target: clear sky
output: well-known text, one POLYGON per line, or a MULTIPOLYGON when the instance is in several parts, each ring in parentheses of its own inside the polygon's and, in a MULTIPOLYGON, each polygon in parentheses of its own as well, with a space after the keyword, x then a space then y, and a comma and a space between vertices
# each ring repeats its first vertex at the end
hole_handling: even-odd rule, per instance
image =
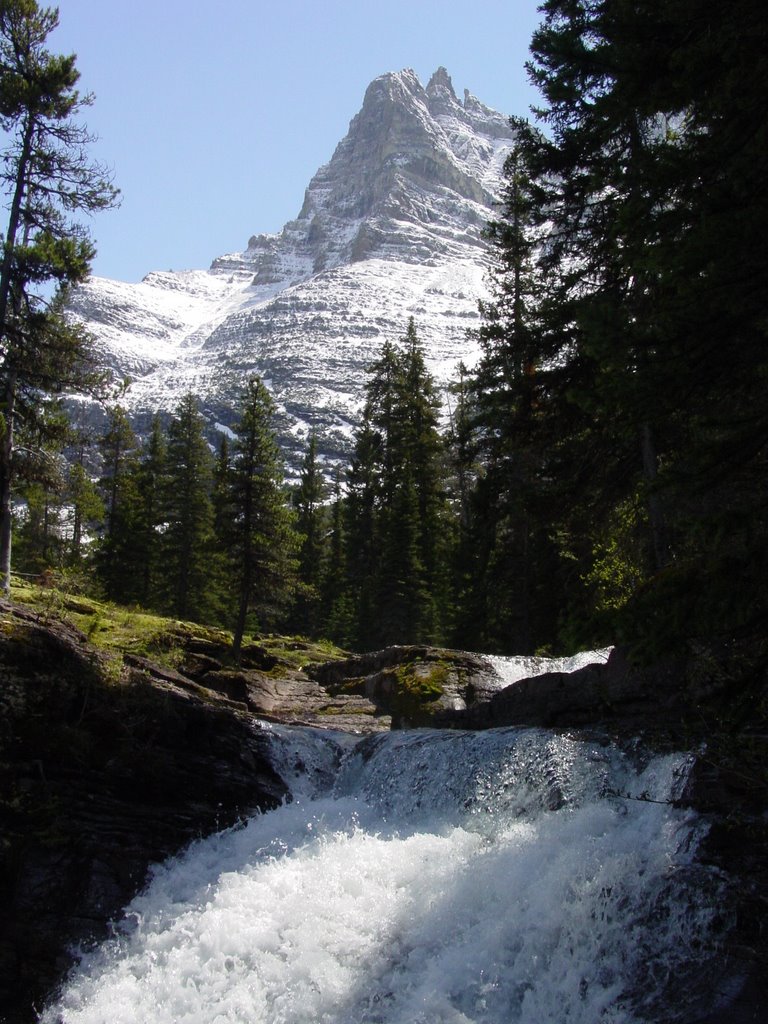
POLYGON ((50 50, 77 54, 82 89, 96 95, 85 121, 98 138, 91 155, 111 167, 122 194, 121 209, 97 215, 90 226, 99 251, 93 266, 95 274, 135 282, 151 270, 205 268, 220 254, 244 249, 251 234, 277 231, 300 211, 305 187, 318 167, 328 161, 360 107, 368 82, 384 72, 413 68, 424 84, 439 65, 446 66, 459 98, 465 87, 487 105, 505 113, 526 115, 537 99, 524 70, 531 35, 539 20, 536 0, 217 0, 58 0, 60 26, 50 40, 50 50))

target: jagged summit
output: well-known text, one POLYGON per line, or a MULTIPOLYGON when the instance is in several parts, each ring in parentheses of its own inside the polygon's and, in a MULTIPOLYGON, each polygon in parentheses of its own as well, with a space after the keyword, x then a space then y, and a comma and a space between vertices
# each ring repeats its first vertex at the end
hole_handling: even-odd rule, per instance
POLYGON ((444 67, 440 66, 433 74, 430 79, 426 88, 427 95, 432 96, 439 95, 446 92, 456 101, 456 96, 451 79, 447 71, 444 67))
POLYGON ((514 139, 506 116, 486 107, 466 90, 461 103, 445 68, 439 67, 424 87, 412 69, 386 73, 374 79, 330 160, 310 180, 298 215, 277 234, 253 234, 245 250, 216 258, 208 270, 148 275, 138 286, 94 278, 76 293, 72 309, 86 322, 113 368, 135 379, 126 400, 137 415, 172 409, 189 388, 202 396, 210 422, 229 426, 244 376, 255 371, 267 381, 282 411, 282 439, 289 458, 301 445, 310 425, 317 427, 327 457, 337 457, 347 446, 361 401, 364 370, 385 340, 398 338, 413 315, 433 370, 444 380, 460 359, 471 359, 474 349, 465 332, 477 316, 477 301, 484 294, 487 253, 483 232, 500 189, 502 165, 514 139))

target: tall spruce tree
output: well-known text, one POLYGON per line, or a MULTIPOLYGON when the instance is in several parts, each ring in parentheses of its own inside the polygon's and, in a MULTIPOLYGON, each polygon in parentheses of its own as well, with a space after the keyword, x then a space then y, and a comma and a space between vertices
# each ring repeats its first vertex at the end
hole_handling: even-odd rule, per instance
POLYGON ((643 366, 654 405, 675 418, 678 430, 673 451, 666 454, 655 485, 666 507, 673 509, 673 563, 636 604, 645 633, 677 642, 679 635, 699 634, 706 638, 763 635, 768 615, 765 582, 768 565, 768 466, 765 439, 768 434, 768 404, 765 400, 765 381, 768 376, 768 256, 764 242, 768 221, 768 202, 763 185, 768 169, 768 151, 762 129, 768 86, 765 74, 768 31, 764 10, 753 0, 739 0, 727 5, 708 5, 697 0, 676 0, 656 14, 663 57, 650 84, 652 109, 666 111, 666 143, 658 159, 670 198, 659 214, 661 225, 654 253, 661 280, 653 309, 662 345, 643 366))
POLYGON ((312 430, 309 437, 307 450, 300 470, 300 483, 294 494, 294 504, 296 512, 296 528, 300 541, 298 557, 298 585, 292 620, 296 630, 310 636, 316 636, 320 620, 321 583, 326 555, 326 510, 324 506, 326 487, 317 455, 318 446, 316 432, 312 430))
POLYGON ((375 647, 378 641, 376 582, 380 564, 380 511, 382 499, 381 478, 381 437, 371 421, 372 409, 366 401, 361 424, 356 433, 355 446, 347 480, 347 494, 344 506, 344 562, 347 575, 346 590, 350 615, 346 629, 348 645, 360 649, 375 647))
POLYGON ((345 548, 345 501, 342 493, 341 472, 337 469, 334 479, 333 495, 330 507, 328 527, 327 556, 324 563, 321 581, 321 598, 322 628, 326 637, 343 646, 350 646, 354 639, 354 616, 352 608, 352 599, 348 583, 345 548))
POLYGON ((99 544, 96 559, 97 572, 109 600, 127 603, 137 599, 140 568, 135 542, 135 532, 138 497, 136 486, 136 471, 138 463, 138 442, 125 409, 118 405, 109 410, 107 429, 98 443, 102 459, 102 475, 100 481, 105 510, 104 532, 99 544))
POLYGON ((150 433, 143 445, 135 475, 137 505, 135 521, 134 542, 139 575, 138 586, 138 600, 146 607, 156 606, 160 599, 160 593, 163 539, 162 532, 165 521, 165 505, 163 498, 167 468, 167 440, 159 416, 155 415, 152 421, 150 433))
POLYGON ((346 562, 352 598, 357 609, 357 647, 369 647, 392 643, 435 641, 442 636, 447 596, 447 552, 445 548, 446 498, 443 487, 443 446, 438 430, 439 403, 431 376, 427 371, 413 319, 399 347, 386 342, 379 359, 370 367, 362 423, 357 435, 347 497, 346 562))
POLYGON ((471 501, 463 500, 458 582, 461 608, 454 627, 454 641, 460 645, 512 653, 529 653, 553 640, 558 615, 549 596, 558 590, 557 561, 548 538, 559 531, 563 510, 552 494, 553 469, 552 420, 563 415, 557 378, 563 364, 560 337, 544 330, 541 315, 545 285, 535 263, 540 238, 534 223, 535 186, 527 167, 524 144, 536 144, 536 133, 527 123, 516 121, 516 145, 505 164, 506 183, 500 217, 489 225, 488 234, 494 256, 492 300, 481 303, 482 325, 478 334, 483 356, 467 381, 463 404, 463 464, 473 466, 474 488, 471 501))
POLYGON ((88 534, 95 535, 97 529, 103 522, 105 513, 104 504, 96 484, 89 476, 82 461, 75 459, 70 464, 68 468, 65 496, 65 501, 70 511, 69 520, 69 547, 66 557, 67 564, 73 568, 81 568, 85 564, 87 548, 86 541, 88 534))
POLYGON ((274 404, 263 382, 255 375, 247 382, 232 448, 231 479, 231 503, 233 518, 226 544, 237 601, 237 609, 233 640, 233 656, 238 660, 249 612, 255 613, 261 626, 273 625, 281 620, 295 588, 297 536, 283 490, 283 468, 273 428, 274 404))
POLYGON ((69 424, 71 443, 66 476, 65 503, 67 510, 65 527, 68 538, 68 548, 66 552, 66 563, 71 569, 82 570, 91 561, 96 546, 93 542, 104 525, 105 509, 98 483, 90 475, 86 467, 86 454, 91 452, 95 443, 95 431, 76 416, 69 424))
POLYGON ((103 168, 89 162, 85 153, 91 137, 76 119, 91 98, 78 94, 75 57, 54 55, 46 49, 47 39, 58 23, 58 11, 39 7, 33 0, 1 0, 0 5, 0 125, 7 143, 2 155, 0 183, 6 203, 7 215, 0 264, 0 587, 9 593, 11 548, 11 500, 15 469, 14 451, 16 430, 38 418, 49 392, 93 386, 96 379, 86 360, 88 345, 84 331, 63 317, 61 289, 85 279, 94 250, 86 229, 71 220, 72 214, 94 212, 114 204, 117 194, 103 168))
POLYGON ((765 564, 765 403, 761 396, 765 373, 765 247, 759 242, 767 221, 763 187, 767 151, 754 127, 766 100, 766 77, 752 71, 764 61, 767 26, 755 0, 720 6, 689 0, 666 4, 546 0, 543 24, 533 37, 531 75, 543 93, 547 134, 523 136, 520 145, 533 182, 534 215, 541 233, 536 261, 548 285, 539 309, 549 362, 537 400, 551 435, 546 471, 571 511, 558 530, 558 543, 577 569, 576 580, 598 580, 606 571, 618 580, 632 568, 640 602, 630 601, 629 630, 662 633, 672 637, 714 630, 753 629, 765 610, 763 572, 765 564), (738 595, 728 581, 740 578, 738 595))
POLYGON ((215 597, 211 565, 214 549, 212 490, 213 458, 203 433, 203 422, 195 396, 189 392, 182 400, 169 426, 166 468, 163 521, 165 525, 162 548, 164 578, 162 586, 166 606, 176 617, 204 621, 214 617, 215 597))

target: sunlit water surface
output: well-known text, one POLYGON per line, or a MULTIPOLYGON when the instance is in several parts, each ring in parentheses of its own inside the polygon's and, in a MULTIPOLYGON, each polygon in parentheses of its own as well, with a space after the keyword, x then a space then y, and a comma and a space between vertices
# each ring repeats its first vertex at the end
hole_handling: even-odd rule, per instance
POLYGON ((45 1024, 246 1024, 548 1024, 687 1020, 686 985, 694 996, 699 965, 713 940, 723 882, 693 862, 702 827, 691 813, 673 806, 691 764, 684 754, 647 758, 601 741, 585 741, 540 730, 502 729, 479 733, 413 731, 380 735, 352 748, 349 738, 275 728, 274 740, 281 769, 294 788, 295 802, 193 845, 184 855, 157 868, 148 890, 131 903, 114 939, 86 957, 55 1004, 41 1016, 45 1024))

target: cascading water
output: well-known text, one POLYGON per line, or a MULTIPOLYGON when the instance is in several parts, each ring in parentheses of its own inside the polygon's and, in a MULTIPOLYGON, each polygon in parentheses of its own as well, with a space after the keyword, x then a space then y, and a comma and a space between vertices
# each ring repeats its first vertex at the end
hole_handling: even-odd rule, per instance
POLYGON ((689 755, 647 756, 600 739, 576 738, 543 730, 501 729, 478 733, 418 731, 381 734, 359 742, 310 731, 274 730, 276 758, 295 791, 293 803, 193 845, 184 855, 158 867, 147 890, 132 902, 113 940, 85 957, 57 1001, 41 1018, 44 1024, 222 1024, 227 1021, 254 1024, 578 1024, 695 1020, 692 994, 715 959, 714 942, 723 881, 694 862, 703 827, 692 813, 674 805, 691 766, 689 755))

